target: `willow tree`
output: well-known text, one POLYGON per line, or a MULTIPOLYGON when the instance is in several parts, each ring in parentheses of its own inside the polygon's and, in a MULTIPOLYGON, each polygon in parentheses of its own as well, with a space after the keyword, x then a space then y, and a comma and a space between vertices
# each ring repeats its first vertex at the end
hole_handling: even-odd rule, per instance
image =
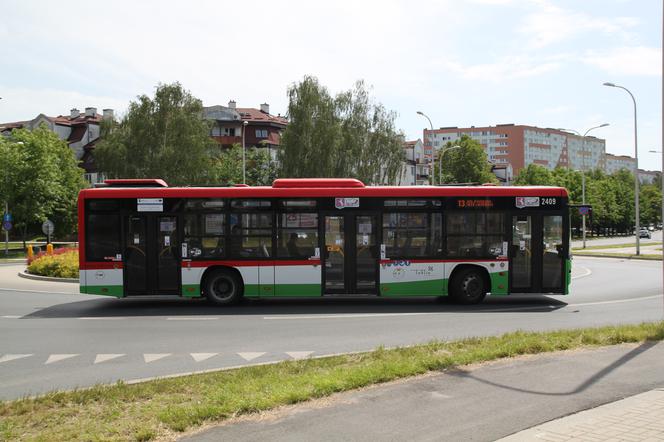
POLYGON ((291 86, 288 91, 289 103, 288 112, 289 124, 282 136, 279 154, 280 177, 355 177, 367 183, 394 183, 402 168, 404 155, 402 147, 404 136, 396 130, 394 122, 396 114, 387 110, 372 99, 364 82, 358 81, 353 88, 334 97, 313 77, 307 76, 302 81, 291 86))

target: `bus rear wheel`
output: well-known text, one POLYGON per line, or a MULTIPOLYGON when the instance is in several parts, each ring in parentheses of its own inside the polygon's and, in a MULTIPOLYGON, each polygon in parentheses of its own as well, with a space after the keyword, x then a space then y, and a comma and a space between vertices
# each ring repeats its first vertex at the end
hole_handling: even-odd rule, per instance
POLYGON ((216 269, 209 273, 205 278, 203 285, 203 290, 206 297, 209 302, 216 305, 229 305, 237 303, 241 299, 243 292, 243 288, 242 281, 235 272, 224 269, 216 269))
POLYGON ((450 293, 454 301, 458 303, 467 305, 480 303, 486 297, 487 289, 483 275, 478 270, 472 269, 466 269, 455 275, 451 282, 450 293))

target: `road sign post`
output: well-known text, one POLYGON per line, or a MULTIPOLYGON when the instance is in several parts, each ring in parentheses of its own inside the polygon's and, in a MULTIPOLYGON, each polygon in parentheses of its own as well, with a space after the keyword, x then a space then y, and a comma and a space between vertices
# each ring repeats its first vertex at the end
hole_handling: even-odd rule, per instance
POLYGON ((8 236, 9 232, 12 228, 12 220, 13 220, 12 216, 9 212, 8 207, 8 202, 5 202, 5 210, 3 216, 2 227, 5 232, 5 254, 7 258, 9 254, 8 241, 8 236))
POLYGON ((47 219, 42 225, 42 229, 43 233, 47 235, 47 244, 51 244, 51 235, 53 234, 54 230, 55 227, 53 222, 47 219))

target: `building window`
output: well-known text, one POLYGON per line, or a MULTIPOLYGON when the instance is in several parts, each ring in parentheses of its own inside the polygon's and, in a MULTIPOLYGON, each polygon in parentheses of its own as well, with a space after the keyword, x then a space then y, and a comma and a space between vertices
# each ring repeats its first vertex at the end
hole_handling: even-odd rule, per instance
POLYGON ((225 136, 235 136, 235 128, 225 128, 224 131, 225 136))
POLYGON ((257 138, 267 138, 268 136, 268 130, 266 129, 256 129, 255 132, 257 138))

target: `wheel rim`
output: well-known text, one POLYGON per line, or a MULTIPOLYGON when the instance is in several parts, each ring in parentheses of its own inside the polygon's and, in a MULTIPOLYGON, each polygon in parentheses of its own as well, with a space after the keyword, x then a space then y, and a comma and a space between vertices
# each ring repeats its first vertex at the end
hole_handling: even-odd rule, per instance
POLYGON ((235 290, 234 283, 229 279, 225 277, 221 277, 216 279, 215 279, 212 285, 212 293, 214 297, 220 300, 225 300, 230 299, 233 295, 235 290))
POLYGON ((475 275, 469 275, 464 279, 462 284, 463 290, 464 295, 468 298, 473 299, 480 297, 482 295, 483 285, 481 280, 475 275))

